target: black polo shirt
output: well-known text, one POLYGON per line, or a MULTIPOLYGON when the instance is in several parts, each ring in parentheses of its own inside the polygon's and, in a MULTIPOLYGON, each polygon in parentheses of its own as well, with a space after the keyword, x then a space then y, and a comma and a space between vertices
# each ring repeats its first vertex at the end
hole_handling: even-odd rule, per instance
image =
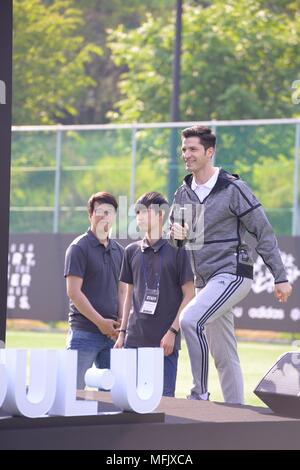
MULTIPOLYGON (((151 248, 146 239, 133 243, 126 247, 121 271, 120 280, 125 283, 133 285, 133 312, 130 314, 125 342, 125 347, 159 347, 162 338, 172 324, 176 316, 183 297, 181 286, 189 281, 193 281, 193 275, 188 256, 186 250, 173 247, 167 240, 161 238, 151 248), (145 292, 145 271, 146 273, 148 288, 152 289, 156 288, 158 278, 160 271, 160 277, 159 300, 154 315, 145 314, 140 312, 145 292), (141 258, 144 257, 144 264, 141 258)), ((176 340, 175 347, 179 347, 180 339, 178 334, 176 340)))
MULTIPOLYGON (((110 239, 106 248, 89 229, 86 233, 78 237, 71 243, 66 252, 65 263, 64 276, 72 275, 77 276, 83 279, 82 291, 95 309, 105 318, 117 319, 118 313, 118 282, 123 256, 124 249, 120 244, 110 239)), ((94 332, 100 332, 94 323, 81 314, 70 299, 69 322, 72 328, 94 332)))

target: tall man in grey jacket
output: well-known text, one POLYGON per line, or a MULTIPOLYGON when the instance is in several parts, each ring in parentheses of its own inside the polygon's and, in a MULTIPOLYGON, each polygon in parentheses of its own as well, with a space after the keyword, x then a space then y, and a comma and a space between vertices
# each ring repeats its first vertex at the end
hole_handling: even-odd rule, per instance
POLYGON ((288 282, 274 233, 261 205, 244 182, 239 177, 214 166, 212 158, 215 150, 216 137, 208 127, 194 126, 182 131, 182 156, 189 173, 175 193, 173 209, 171 215, 171 240, 189 250, 194 273, 197 295, 184 309, 181 314, 181 325, 187 344, 193 376, 193 386, 190 394, 187 398, 195 400, 207 400, 209 396, 207 387, 208 367, 208 344, 217 368, 225 402, 242 404, 244 400, 243 379, 236 345, 232 307, 238 303, 250 292, 253 276, 253 264, 250 249, 244 239, 245 233, 249 232, 256 237, 257 243, 256 251, 262 258, 274 277, 275 286, 274 293, 279 302, 285 302, 291 293, 291 286, 288 282), (178 216, 178 212, 183 206, 187 215, 184 227, 178 216))

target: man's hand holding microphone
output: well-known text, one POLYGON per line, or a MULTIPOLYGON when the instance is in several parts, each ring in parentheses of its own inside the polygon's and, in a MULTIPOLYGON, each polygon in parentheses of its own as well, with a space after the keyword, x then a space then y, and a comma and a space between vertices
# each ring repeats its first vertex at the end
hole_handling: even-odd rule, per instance
POLYGON ((187 238, 189 227, 187 223, 185 223, 185 208, 181 207, 179 211, 179 217, 180 223, 178 222, 174 222, 171 227, 170 231, 170 235, 173 240, 177 240, 177 247, 182 247, 183 245, 183 241, 187 238))

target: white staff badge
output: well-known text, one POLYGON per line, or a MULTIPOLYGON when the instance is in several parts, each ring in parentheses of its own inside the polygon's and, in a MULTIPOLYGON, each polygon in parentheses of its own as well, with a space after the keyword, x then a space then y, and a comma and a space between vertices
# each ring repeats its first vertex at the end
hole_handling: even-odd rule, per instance
POLYGON ((140 310, 140 314, 141 313, 152 315, 154 314, 158 303, 159 295, 159 289, 152 289, 146 288, 146 290, 143 301, 142 306, 140 310))

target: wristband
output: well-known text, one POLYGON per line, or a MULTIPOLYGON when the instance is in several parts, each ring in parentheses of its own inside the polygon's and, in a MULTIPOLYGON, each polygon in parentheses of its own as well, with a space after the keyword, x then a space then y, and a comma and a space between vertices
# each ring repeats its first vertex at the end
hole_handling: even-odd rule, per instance
POLYGON ((176 330, 176 329, 171 326, 169 329, 169 331, 171 331, 175 336, 178 335, 179 331, 176 330))
POLYGON ((126 330, 125 329, 121 329, 120 328, 119 333, 123 332, 122 333, 126 334, 126 330))

